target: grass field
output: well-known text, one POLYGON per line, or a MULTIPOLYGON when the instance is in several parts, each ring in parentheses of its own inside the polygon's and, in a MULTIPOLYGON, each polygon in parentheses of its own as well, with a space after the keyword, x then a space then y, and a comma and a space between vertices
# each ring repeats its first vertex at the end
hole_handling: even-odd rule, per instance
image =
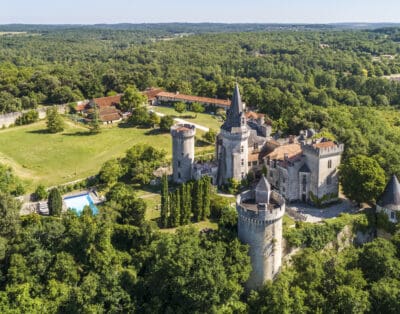
MULTIPOLYGON (((154 134, 146 129, 111 127, 105 127, 99 135, 88 135, 86 127, 68 122, 64 132, 57 134, 49 134, 45 132, 45 122, 43 121, 31 125, 0 130, 0 162, 11 165, 16 172, 16 174, 27 182, 28 190, 33 190, 40 182, 46 186, 51 186, 69 182, 96 174, 104 162, 112 158, 123 156, 126 150, 138 143, 146 143, 167 151, 167 155, 171 157, 171 138, 169 134, 154 134)), ((197 153, 211 148, 207 147, 196 147, 197 153)))
POLYGON ((209 114, 203 113, 199 113, 196 118, 193 118, 197 115, 193 112, 188 111, 181 114, 178 114, 172 107, 160 106, 153 106, 152 109, 156 112, 157 112, 169 115, 186 120, 193 123, 213 129, 217 131, 220 127, 222 123, 217 117, 209 114))

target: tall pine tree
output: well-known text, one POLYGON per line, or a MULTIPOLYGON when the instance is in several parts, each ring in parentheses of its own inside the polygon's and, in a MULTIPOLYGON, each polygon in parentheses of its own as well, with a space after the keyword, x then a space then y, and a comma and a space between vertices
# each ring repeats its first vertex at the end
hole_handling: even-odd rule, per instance
POLYGON ((202 178, 203 184, 203 190, 202 188, 203 195, 202 200, 203 202, 201 214, 201 220, 204 220, 209 217, 210 213, 210 207, 211 201, 210 197, 211 191, 211 184, 210 177, 206 176, 202 178))
POLYGON ((194 182, 192 192, 192 206, 193 218, 195 222, 196 222, 200 221, 203 204, 202 198, 203 196, 202 188, 203 184, 202 180, 198 180, 194 182))
POLYGON ((162 187, 161 202, 161 206, 160 221, 161 227, 166 227, 168 226, 169 206, 168 184, 168 180, 167 175, 164 174, 162 178, 162 187))

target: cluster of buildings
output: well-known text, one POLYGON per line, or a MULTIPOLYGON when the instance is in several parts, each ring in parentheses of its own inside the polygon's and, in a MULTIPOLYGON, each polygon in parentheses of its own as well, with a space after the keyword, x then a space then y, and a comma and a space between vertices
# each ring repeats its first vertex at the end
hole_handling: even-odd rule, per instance
POLYGON ((303 131, 298 135, 282 139, 272 137, 271 123, 264 115, 245 110, 238 87, 236 84, 231 103, 227 111, 227 117, 217 136, 215 146, 215 160, 210 162, 197 162, 194 149, 196 128, 191 124, 179 124, 172 127, 171 132, 173 147, 173 181, 181 183, 207 175, 211 177, 214 184, 221 186, 235 180, 239 181, 245 179, 249 172, 262 176, 255 188, 237 195, 236 206, 238 214, 238 237, 244 243, 249 244, 249 250, 252 266, 252 272, 246 287, 253 289, 260 287, 266 280, 274 278, 281 268, 282 252, 282 218, 285 212, 286 202, 301 201, 320 205, 337 200, 339 191, 338 170, 344 148, 342 144, 322 138, 316 138, 316 132, 312 130, 303 131))
POLYGON ((97 110, 98 118, 103 124, 110 124, 119 122, 123 119, 124 115, 118 108, 121 101, 122 94, 118 94, 118 95, 96 98, 90 100, 86 100, 78 102, 76 107, 76 111, 84 116, 85 121, 90 121, 96 113, 95 111, 97 110))
POLYGON ((264 115, 249 111, 246 112, 242 102, 238 86, 236 86, 234 92, 231 105, 227 111, 227 117, 218 134, 215 146, 215 160, 211 162, 197 162, 195 158, 194 149, 195 128, 190 125, 175 125, 171 131, 173 142, 173 178, 175 182, 181 183, 207 175, 212 177, 213 183, 220 186, 227 183, 233 179, 239 181, 246 178, 249 172, 257 173, 264 172, 273 189, 277 191, 289 202, 300 201, 312 203, 328 203, 336 200, 338 196, 338 168, 344 148, 342 144, 322 138, 316 138, 314 130, 305 130, 299 135, 281 139, 271 136, 271 123, 264 115))
MULTIPOLYGON (((127 114, 118 109, 123 94, 118 94, 116 95, 91 99, 78 102, 76 107, 76 111, 83 116, 86 121, 89 121, 94 118, 95 110, 98 110, 98 116, 100 121, 104 124, 111 124, 119 122, 128 115, 127 114)), ((167 92, 160 88, 148 88, 141 93, 146 96, 149 105, 157 105, 170 104, 176 102, 183 102, 187 104, 199 103, 209 110, 214 111, 219 108, 226 110, 230 107, 230 101, 223 99, 203 97, 181 94, 178 92, 173 93, 171 92, 167 92)))

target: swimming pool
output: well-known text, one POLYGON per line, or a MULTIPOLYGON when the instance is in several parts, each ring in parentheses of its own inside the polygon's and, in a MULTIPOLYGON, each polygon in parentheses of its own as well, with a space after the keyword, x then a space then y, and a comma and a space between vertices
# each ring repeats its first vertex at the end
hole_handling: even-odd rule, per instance
POLYGON ((74 210, 79 216, 83 210, 85 206, 89 206, 92 210, 93 214, 97 214, 98 210, 94 203, 92 198, 91 198, 90 194, 86 193, 84 194, 66 197, 64 199, 65 205, 66 203, 67 208, 74 210))

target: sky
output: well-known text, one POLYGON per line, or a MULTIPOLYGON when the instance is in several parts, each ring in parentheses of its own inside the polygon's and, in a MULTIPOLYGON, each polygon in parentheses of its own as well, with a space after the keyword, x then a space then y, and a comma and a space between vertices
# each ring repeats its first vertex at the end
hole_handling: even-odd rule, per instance
POLYGON ((144 23, 167 22, 202 22, 247 23, 324 23, 347 22, 400 22, 400 0, 0 0, 0 24, 18 23, 31 24, 85 24, 108 23, 144 23))

